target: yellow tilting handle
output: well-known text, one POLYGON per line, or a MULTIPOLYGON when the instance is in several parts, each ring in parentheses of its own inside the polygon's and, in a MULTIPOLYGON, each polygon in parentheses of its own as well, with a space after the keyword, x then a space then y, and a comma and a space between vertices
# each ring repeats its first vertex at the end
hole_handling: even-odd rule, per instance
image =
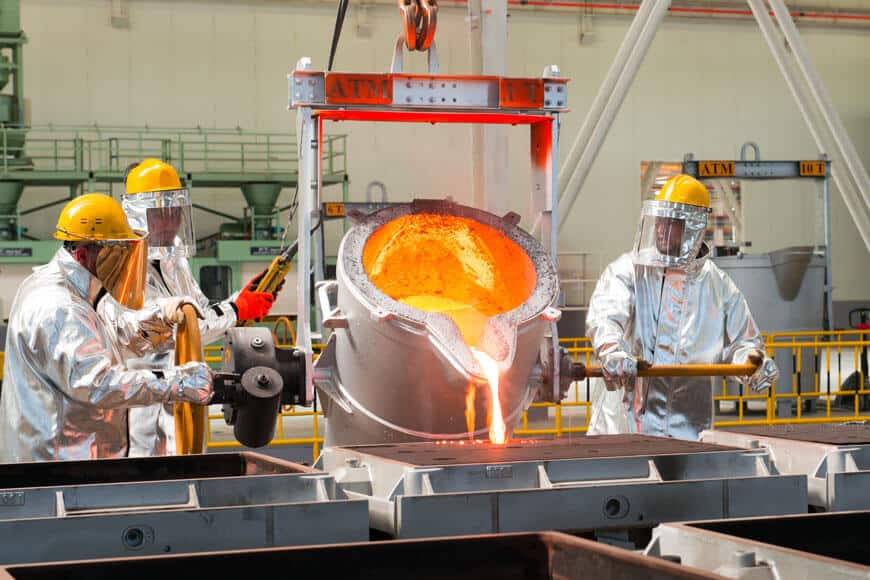
MULTIPOLYGON (((205 444, 205 435, 208 407, 204 405, 195 405, 188 403, 175 403, 174 410, 176 445, 176 454, 181 455, 198 454, 204 452, 205 444)), ((191 304, 184 304, 181 309, 184 314, 184 319, 178 326, 176 333, 175 364, 180 365, 193 361, 204 362, 197 312, 191 304)))
MULTIPOLYGON (((289 259, 281 254, 273 259, 264 275, 255 288, 255 292, 266 292, 274 294, 277 292, 279 286, 289 273, 292 267, 292 258, 289 259)), ((253 324, 253 321, 246 321, 238 324, 238 326, 249 326, 253 324)))
POLYGON ((277 291, 279 286, 289 273, 292 266, 291 260, 286 259, 282 256, 277 256, 271 263, 265 274, 256 287, 256 292, 266 292, 273 293, 277 291))
MULTIPOLYGON (((641 377, 697 377, 738 376, 752 376, 758 368, 755 364, 748 363, 746 364, 696 364, 674 365, 654 365, 644 368, 639 366, 637 375, 641 377)), ((575 366, 575 378, 597 377, 603 377, 601 366, 588 366, 582 371, 575 366), (578 377, 577 373, 584 373, 578 377)))

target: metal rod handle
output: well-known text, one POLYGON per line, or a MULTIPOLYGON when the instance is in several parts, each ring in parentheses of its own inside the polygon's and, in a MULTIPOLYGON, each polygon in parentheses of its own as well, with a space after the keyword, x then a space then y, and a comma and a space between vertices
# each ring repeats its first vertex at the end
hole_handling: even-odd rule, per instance
MULTIPOLYGON (((757 369, 756 365, 749 363, 747 364, 696 364, 674 365, 655 365, 645 369, 638 368, 638 376, 643 377, 703 377, 734 376, 751 376, 757 369)), ((598 366, 574 365, 574 375, 576 379, 580 379, 592 377, 603 377, 602 368, 598 366)))

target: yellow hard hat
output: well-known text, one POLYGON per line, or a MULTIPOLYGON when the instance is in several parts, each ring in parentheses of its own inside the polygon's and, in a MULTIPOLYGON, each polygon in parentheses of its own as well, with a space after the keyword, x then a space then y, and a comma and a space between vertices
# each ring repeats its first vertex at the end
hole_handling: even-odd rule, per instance
POLYGON ((682 174, 670 178, 662 187, 654 199, 657 201, 663 201, 691 205, 709 209, 711 207, 709 191, 703 184, 689 175, 682 174))
POLYGON ((172 166, 156 158, 150 158, 144 160, 129 172, 126 179, 126 194, 131 195, 149 192, 179 190, 183 188, 177 172, 172 166))
POLYGON ((91 193, 75 198, 64 207, 59 216, 54 237, 59 240, 68 241, 104 241, 138 239, 142 237, 134 232, 129 225, 121 205, 111 197, 103 194, 91 193))

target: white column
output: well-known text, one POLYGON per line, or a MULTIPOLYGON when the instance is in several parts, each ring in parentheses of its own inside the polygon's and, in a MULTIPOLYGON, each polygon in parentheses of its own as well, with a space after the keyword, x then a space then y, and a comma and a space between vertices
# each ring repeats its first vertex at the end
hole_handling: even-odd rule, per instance
MULTIPOLYGON (((496 125, 474 125, 472 129, 472 176, 471 199, 466 201, 457 196, 458 201, 469 202, 476 207, 501 215, 513 210, 510 198, 510 176, 508 172, 508 127, 496 125)), ((472 75, 483 75, 506 76, 507 14, 507 0, 470 0, 468 6, 472 75)))

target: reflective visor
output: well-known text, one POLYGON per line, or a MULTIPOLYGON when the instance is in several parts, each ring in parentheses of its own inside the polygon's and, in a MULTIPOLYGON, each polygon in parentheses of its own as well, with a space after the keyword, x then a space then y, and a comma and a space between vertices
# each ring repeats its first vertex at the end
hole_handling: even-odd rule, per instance
POLYGON ((148 249, 148 242, 144 239, 137 239, 99 242, 100 249, 97 256, 95 265, 96 275, 108 293, 123 306, 136 310, 141 309, 144 303, 144 296, 146 280, 146 269, 148 249))
POLYGON ((132 227, 146 230, 149 234, 149 258, 158 259, 173 256, 189 257, 195 254, 195 237, 192 216, 192 206, 187 188, 180 190, 149 192, 123 196, 122 205, 132 227))
POLYGON ((635 264, 659 267, 685 267, 697 256, 707 224, 707 209, 697 206, 661 201, 652 200, 644 202, 639 229, 634 248, 634 260, 635 264))

